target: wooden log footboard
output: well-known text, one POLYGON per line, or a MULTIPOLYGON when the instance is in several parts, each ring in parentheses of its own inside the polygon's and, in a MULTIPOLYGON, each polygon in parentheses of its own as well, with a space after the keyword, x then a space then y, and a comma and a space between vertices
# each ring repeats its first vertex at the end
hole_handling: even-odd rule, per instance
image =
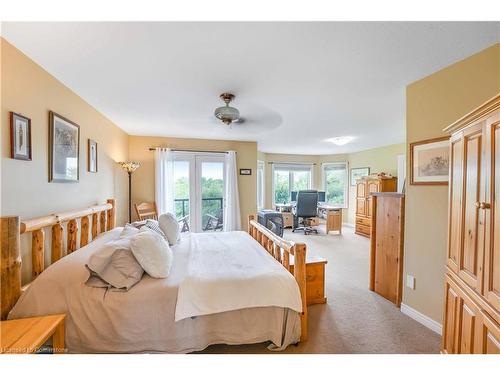
POLYGON ((81 210, 53 214, 32 219, 22 220, 17 216, 2 217, 0 221, 1 253, 1 285, 1 320, 5 320, 8 314, 19 298, 21 294, 29 285, 21 286, 21 263, 20 234, 32 232, 31 253, 32 263, 32 281, 45 270, 45 228, 51 228, 49 235, 51 239, 51 263, 55 262, 64 256, 63 251, 63 234, 64 230, 62 224, 66 223, 66 242, 67 246, 66 255, 86 245, 97 237, 99 228, 101 233, 113 229, 116 224, 114 199, 108 199, 106 204, 97 205, 81 210), (92 219, 91 229, 91 239, 89 239, 89 215, 92 219), (79 226, 81 230, 78 244, 78 236, 79 226), (98 227, 98 219, 100 215, 100 219, 98 227))
POLYGON ((308 329, 307 320, 308 316, 307 312, 306 289, 306 245, 303 243, 295 243, 291 241, 287 241, 277 235, 257 222, 254 215, 249 215, 248 220, 248 232, 255 240, 261 244, 263 248, 285 267, 288 271, 292 273, 298 284, 302 301, 301 328, 301 341, 307 340, 308 329), (290 260, 292 255, 294 262, 293 272, 291 271, 290 260))

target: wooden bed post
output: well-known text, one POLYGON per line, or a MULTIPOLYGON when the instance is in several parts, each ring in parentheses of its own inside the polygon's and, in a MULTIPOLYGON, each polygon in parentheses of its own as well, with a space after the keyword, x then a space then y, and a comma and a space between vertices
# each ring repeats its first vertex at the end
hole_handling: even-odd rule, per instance
POLYGON ((112 208, 107 211, 107 229, 108 231, 113 229, 116 225, 116 216, 115 203, 115 199, 108 199, 107 202, 108 203, 112 205, 112 208))
POLYGON ((255 215, 251 214, 249 214, 248 217, 247 225, 248 225, 247 229, 248 233, 252 236, 252 224, 251 226, 250 222, 255 219, 255 215))
POLYGON ((1 320, 5 320, 9 312, 13 307, 17 301, 21 293, 21 267, 20 244, 20 219, 17 215, 12 217, 4 217, 0 219, 1 249, 1 320))
POLYGON ((294 276, 299 286, 302 302, 302 309, 303 311, 301 317, 301 342, 307 340, 307 334, 308 328, 307 324, 308 314, 307 308, 306 287, 306 245, 302 243, 298 243, 294 245, 294 276))

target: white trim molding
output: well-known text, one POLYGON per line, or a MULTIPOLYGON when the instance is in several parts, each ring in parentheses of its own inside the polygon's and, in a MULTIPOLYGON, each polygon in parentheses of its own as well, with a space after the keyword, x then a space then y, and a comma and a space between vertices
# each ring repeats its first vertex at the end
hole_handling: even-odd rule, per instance
POLYGON ((402 313, 410 317, 423 325, 428 328, 440 335, 442 335, 442 325, 439 323, 433 320, 427 316, 407 305, 401 303, 401 307, 400 309, 402 313))

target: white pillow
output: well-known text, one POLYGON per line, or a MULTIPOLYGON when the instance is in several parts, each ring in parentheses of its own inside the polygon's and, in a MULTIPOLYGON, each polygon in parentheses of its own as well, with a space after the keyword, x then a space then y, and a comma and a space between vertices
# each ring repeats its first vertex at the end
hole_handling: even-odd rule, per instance
POLYGON ((179 239, 180 235, 180 229, 179 224, 176 219, 174 215, 170 213, 160 215, 158 219, 159 227, 164 233, 167 238, 170 246, 175 245, 179 239))
POLYGON ((129 224, 126 224, 119 236, 120 239, 125 238, 131 237, 139 232, 139 229, 129 224))
POLYGON ((133 254, 141 266, 148 275, 155 278, 165 278, 169 276, 170 271, 173 260, 173 254, 167 242, 159 235, 147 228, 143 227, 139 232, 131 238, 130 243, 131 249, 133 254))

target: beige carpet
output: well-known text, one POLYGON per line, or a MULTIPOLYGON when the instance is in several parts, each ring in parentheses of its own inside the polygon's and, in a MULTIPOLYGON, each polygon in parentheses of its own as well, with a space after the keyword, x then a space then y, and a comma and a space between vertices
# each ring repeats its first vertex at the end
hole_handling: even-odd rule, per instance
MULTIPOLYGON (((290 346, 283 353, 439 353, 440 336, 400 312, 396 306, 378 295, 368 290, 369 260, 369 239, 354 234, 353 228, 345 228, 342 236, 336 234, 304 235, 287 230, 284 237, 299 242, 305 242, 310 252, 321 256, 329 260, 326 269, 326 284, 327 304, 309 306, 309 340, 296 346, 290 346)), ((266 350, 266 344, 234 346, 224 345, 213 345, 201 353, 277 353, 266 350)), ((324 225, 320 230, 324 234, 324 225)))

